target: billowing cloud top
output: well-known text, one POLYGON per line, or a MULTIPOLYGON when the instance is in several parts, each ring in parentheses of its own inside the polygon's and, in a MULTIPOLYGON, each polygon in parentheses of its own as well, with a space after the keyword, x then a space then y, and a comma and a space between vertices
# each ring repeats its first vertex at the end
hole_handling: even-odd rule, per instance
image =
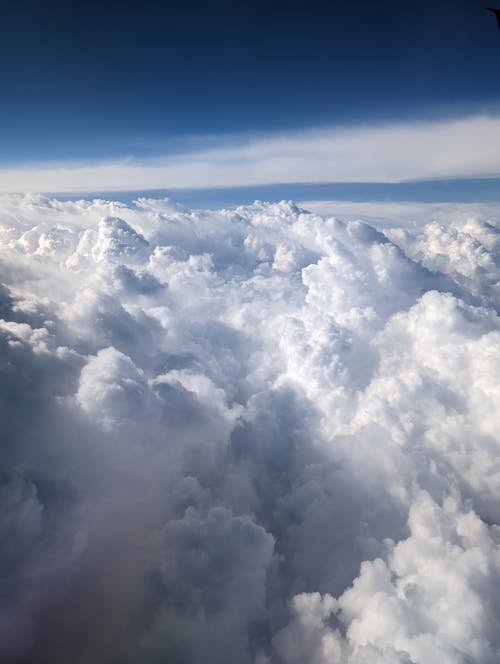
POLYGON ((2 439, 0 486, 1 575, 0 650, 1 661, 279 664, 494 663, 500 659, 499 444, 500 353, 499 228, 496 218, 452 212, 422 225, 399 227, 396 219, 384 233, 358 220, 344 221, 307 212, 286 201, 211 212, 186 210, 168 200, 140 199, 130 206, 101 200, 66 202, 31 195, 0 198, 0 348, 2 439))

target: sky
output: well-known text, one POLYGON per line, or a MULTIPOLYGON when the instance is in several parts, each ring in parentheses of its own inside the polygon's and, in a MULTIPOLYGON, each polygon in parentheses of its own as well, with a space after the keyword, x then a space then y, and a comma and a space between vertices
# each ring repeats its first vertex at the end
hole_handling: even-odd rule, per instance
POLYGON ((492 664, 500 662, 500 183, 500 33, 494 16, 474 1, 372 2, 149 2, 16 0, 1 7, 0 23, 0 662, 10 664, 492 664))
MULTIPOLYGON (((438 168, 386 170, 384 159, 399 149, 414 154, 420 125, 427 123, 430 142, 458 119, 497 121, 500 101, 500 34, 494 16, 475 0, 422 2, 415 6, 393 0, 349 2, 202 2, 195 0, 172 2, 68 2, 24 0, 4 6, 0 28, 0 78, 3 90, 0 112, 0 190, 5 191, 60 191, 133 190, 247 186, 297 182, 380 181, 499 177, 500 160, 472 161, 458 173, 451 163, 438 168), (287 140, 294 142, 295 171, 259 162, 259 150, 287 140), (359 166, 367 157, 350 147, 363 130, 387 142, 385 150, 368 145, 367 151, 377 150, 380 165, 368 172, 359 166), (230 159, 249 146, 257 154, 249 155, 250 168, 229 179, 219 161, 230 159), (307 138, 313 134, 336 155, 335 167, 323 169, 322 156, 312 153, 307 138), (168 170, 169 161, 185 160, 187 154, 193 155, 194 166, 176 177, 168 170), (335 149, 338 137, 347 142, 347 156, 335 149), (123 163, 134 165, 133 175, 122 176, 123 163), (74 175, 66 185, 56 167, 74 175), (398 132, 402 129, 409 134, 401 140, 398 132), (74 171, 83 165, 92 172, 74 171), (33 174, 49 169, 49 176, 33 174)), ((488 139, 468 128, 451 139, 454 151, 467 152, 472 143, 480 153, 488 148, 488 139)))

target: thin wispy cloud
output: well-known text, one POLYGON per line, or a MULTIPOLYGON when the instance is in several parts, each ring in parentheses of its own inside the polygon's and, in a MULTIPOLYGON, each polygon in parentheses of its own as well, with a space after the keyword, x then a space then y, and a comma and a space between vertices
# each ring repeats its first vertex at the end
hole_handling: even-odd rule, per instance
POLYGON ((500 176, 500 117, 482 115, 443 121, 332 128, 269 135, 250 139, 236 139, 229 147, 226 139, 221 139, 221 148, 216 148, 212 139, 210 148, 187 153, 171 153, 160 158, 142 158, 132 157, 75 164, 38 163, 24 166, 6 167, 0 170, 0 192, 58 192, 123 191, 136 189, 236 187, 241 186, 292 183, 359 182, 382 182, 389 183, 446 178, 472 178, 500 176))

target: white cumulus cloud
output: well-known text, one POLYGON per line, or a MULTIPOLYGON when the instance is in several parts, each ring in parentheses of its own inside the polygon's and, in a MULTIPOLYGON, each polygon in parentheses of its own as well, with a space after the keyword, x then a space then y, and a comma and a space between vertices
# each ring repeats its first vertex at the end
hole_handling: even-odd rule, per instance
POLYGON ((499 211, 492 207, 360 206, 343 203, 340 217, 310 212, 287 201, 211 211, 191 211, 168 200, 141 199, 129 205, 105 200, 66 202, 33 194, 0 196, 0 412, 3 432, 0 459, 0 657, 1 661, 218 663, 225 660, 238 664, 493 663, 500 659, 499 549, 500 427, 499 211))

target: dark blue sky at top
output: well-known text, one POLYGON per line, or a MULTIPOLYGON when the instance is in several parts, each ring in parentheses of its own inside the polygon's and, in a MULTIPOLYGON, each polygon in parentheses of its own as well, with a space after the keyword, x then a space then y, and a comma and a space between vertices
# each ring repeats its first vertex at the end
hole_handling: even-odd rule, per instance
POLYGON ((476 0, 367 1, 241 0, 210 2, 195 0, 120 2, 113 0, 18 0, 2 3, 0 19, 0 70, 2 97, 0 105, 0 159, 4 164, 30 160, 154 154, 204 143, 195 136, 284 130, 325 125, 421 118, 441 118, 495 108, 500 100, 500 34, 493 16, 476 0))

